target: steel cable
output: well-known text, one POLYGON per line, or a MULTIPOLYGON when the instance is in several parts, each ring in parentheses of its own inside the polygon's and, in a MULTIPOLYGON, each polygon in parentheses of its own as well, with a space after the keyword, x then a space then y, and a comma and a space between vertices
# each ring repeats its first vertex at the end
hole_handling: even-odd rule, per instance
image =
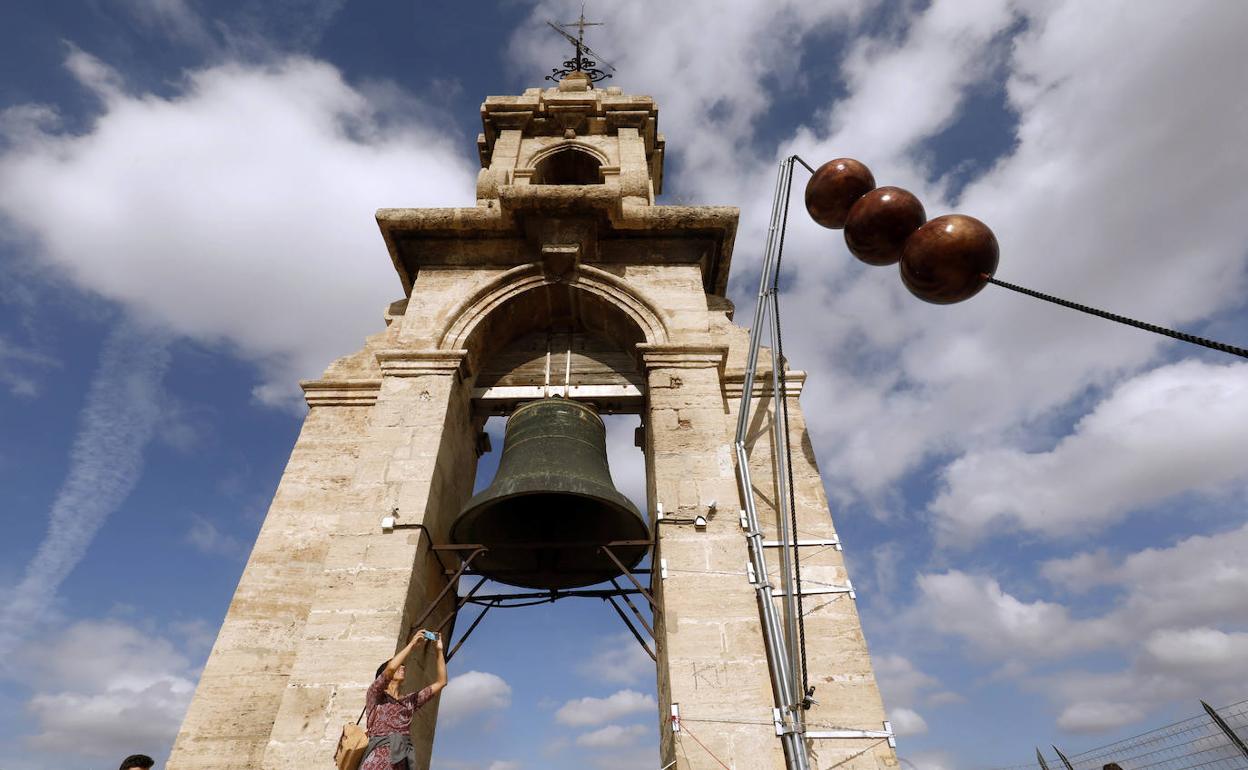
POLYGON ((1248 358, 1248 349, 1237 347, 1141 321, 1070 301, 1010 283, 985 275, 986 280, 992 284, 1045 301, 1129 326, 1200 346, 1241 357, 1248 358))

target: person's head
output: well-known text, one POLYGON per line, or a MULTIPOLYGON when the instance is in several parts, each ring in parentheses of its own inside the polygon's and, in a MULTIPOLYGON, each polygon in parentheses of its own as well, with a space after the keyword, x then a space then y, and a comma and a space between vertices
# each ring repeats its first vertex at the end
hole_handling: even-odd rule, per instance
MULTIPOLYGON (((390 681, 400 684, 402 683, 405 677, 405 665, 400 665, 390 681)), ((388 664, 388 661, 382 663, 377 669, 375 677, 380 677, 388 664)))
POLYGON ((146 755, 140 754, 136 754, 127 757, 120 765, 120 770, 150 770, 155 764, 153 759, 146 755))

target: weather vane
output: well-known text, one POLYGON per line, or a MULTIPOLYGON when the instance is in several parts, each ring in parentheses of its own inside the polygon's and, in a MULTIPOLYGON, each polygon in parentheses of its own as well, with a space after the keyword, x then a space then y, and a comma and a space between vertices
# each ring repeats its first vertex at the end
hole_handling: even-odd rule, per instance
POLYGON ((583 5, 578 21, 565 24, 557 24, 548 20, 546 23, 574 46, 574 57, 563 62, 562 68, 552 68, 551 74, 546 76, 547 80, 558 82, 573 72, 583 72, 591 83, 613 77, 610 73, 598 68, 599 60, 609 70, 614 71, 615 67, 583 43, 585 27, 594 26, 602 26, 600 22, 586 22, 583 5), (569 31, 574 26, 577 31, 575 38, 569 31))

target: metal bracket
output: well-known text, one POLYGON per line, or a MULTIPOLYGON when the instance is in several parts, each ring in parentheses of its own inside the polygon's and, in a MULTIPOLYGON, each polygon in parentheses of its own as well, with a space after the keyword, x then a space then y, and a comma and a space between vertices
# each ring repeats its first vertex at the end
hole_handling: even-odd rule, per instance
POLYGON ((867 739, 887 739, 890 747, 895 748, 896 744, 895 736, 890 721, 884 721, 884 730, 854 730, 848 729, 813 731, 807 731, 804 736, 808 739, 854 739, 858 738, 867 739))
MULTIPOLYGON (((851 599, 856 599, 856 591, 852 585, 851 581, 847 580, 845 586, 830 586, 818 588, 802 588, 799 594, 803 596, 834 594, 848 594, 851 599)), ((784 591, 777 591, 772 593, 774 597, 780 597, 789 595, 784 591)))
MULTIPOLYGON (((821 546, 825 547, 832 546, 838 551, 842 551, 843 549, 838 537, 823 539, 800 539, 791 545, 798 547, 816 547, 821 546)), ((784 542, 777 540, 764 540, 762 544, 766 547, 782 547, 786 545, 784 542)))

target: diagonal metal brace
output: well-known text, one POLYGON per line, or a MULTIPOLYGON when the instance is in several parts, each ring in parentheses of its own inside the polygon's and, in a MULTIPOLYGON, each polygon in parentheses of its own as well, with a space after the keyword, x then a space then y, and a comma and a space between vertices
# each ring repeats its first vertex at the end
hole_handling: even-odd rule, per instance
POLYGON ((453 648, 447 653, 446 658, 447 663, 451 660, 476 628, 481 622, 489 610, 496 606, 491 603, 483 606, 480 612, 469 626, 464 632, 453 648))
POLYGON ((657 663, 657 658, 655 654, 618 604, 615 602, 614 597, 608 595, 603 597, 604 601, 608 601, 619 616, 639 643, 651 658, 657 663))
MULTIPOLYGON (((439 593, 429 604, 416 621, 412 623, 409 629, 408 637, 415 633, 435 610, 439 604, 456 585, 458 579, 470 566, 473 561, 480 555, 488 551, 486 547, 478 547, 465 558, 456 572, 447 579, 446 583, 439 593)), ((456 611, 462 604, 463 603, 457 603, 456 611)))
POLYGON ((605 554, 634 585, 647 600, 650 604, 653 612, 658 612, 659 608, 653 596, 634 576, 631 570, 624 565, 613 552, 610 547, 612 544, 601 545, 599 550, 605 554))

